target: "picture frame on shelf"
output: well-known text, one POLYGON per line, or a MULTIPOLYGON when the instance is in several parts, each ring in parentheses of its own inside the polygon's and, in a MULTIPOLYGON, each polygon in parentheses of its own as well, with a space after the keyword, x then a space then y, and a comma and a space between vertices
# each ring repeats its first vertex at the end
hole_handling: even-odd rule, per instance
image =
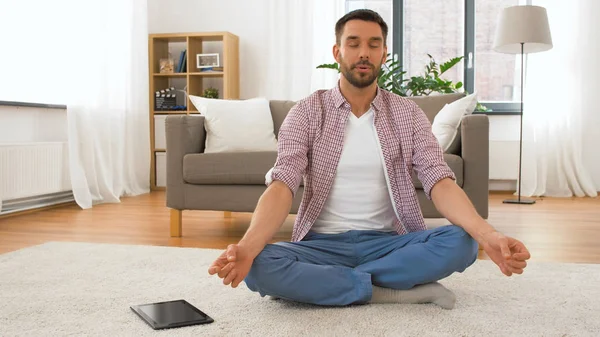
POLYGON ((210 53, 206 54, 198 54, 196 55, 197 61, 197 68, 200 69, 209 68, 220 67, 220 58, 218 53, 210 53))

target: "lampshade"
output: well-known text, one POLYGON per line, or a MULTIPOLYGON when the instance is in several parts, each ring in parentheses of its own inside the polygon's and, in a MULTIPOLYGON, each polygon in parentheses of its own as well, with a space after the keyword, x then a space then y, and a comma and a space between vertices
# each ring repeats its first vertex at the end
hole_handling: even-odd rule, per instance
POLYGON ((552 42, 546 8, 538 6, 525 5, 523 6, 514 6, 505 8, 499 16, 498 21, 493 49, 499 53, 517 54, 521 54, 521 43, 524 43, 523 49, 524 53, 534 53, 548 50, 552 48, 552 42))

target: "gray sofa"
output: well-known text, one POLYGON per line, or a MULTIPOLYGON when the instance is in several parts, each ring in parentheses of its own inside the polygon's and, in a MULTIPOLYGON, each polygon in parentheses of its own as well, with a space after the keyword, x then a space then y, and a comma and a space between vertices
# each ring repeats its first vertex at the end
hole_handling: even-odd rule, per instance
MULTIPOLYGON (((178 237, 182 235, 182 210, 207 210, 233 212, 253 212, 260 196, 265 190, 265 175, 275 162, 277 152, 227 153, 203 153, 205 140, 204 117, 197 115, 178 115, 166 117, 167 170, 166 203, 171 210, 171 236, 178 237)), ((469 115, 462 119, 459 136, 444 156, 451 169, 455 172, 458 185, 462 187, 482 217, 488 217, 489 137, 489 123, 486 115, 469 115)), ((462 93, 436 96, 418 97, 411 97, 427 115, 431 122, 444 105, 464 96, 462 93)), ((295 103, 290 101, 270 101, 276 136, 286 115, 295 103)), ((415 174, 413 179, 424 218, 441 218, 433 203, 426 198, 421 185, 415 174)), ((302 184, 293 202, 291 213, 296 215, 303 193, 302 184)))

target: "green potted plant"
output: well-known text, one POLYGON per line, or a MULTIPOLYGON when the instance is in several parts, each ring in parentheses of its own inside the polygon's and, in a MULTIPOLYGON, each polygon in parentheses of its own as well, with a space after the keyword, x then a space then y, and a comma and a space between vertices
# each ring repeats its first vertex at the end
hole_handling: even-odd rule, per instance
POLYGON ((219 93, 218 89, 212 87, 208 87, 210 88, 205 89, 202 96, 206 98, 211 98, 218 99, 219 97, 219 93))
MULTIPOLYGON (((399 61, 395 60, 388 53, 386 62, 382 66, 377 81, 379 87, 404 97, 409 96, 426 96, 435 93, 445 94, 458 92, 464 86, 461 81, 454 83, 450 80, 442 79, 441 75, 459 63, 464 57, 455 57, 439 65, 432 56, 428 53, 429 61, 425 68, 423 75, 413 76, 409 78, 405 78, 406 71, 402 70, 402 67, 399 61)), ((317 65, 317 68, 332 69, 340 71, 338 63, 317 65)), ((478 102, 476 111, 492 111, 478 102)))

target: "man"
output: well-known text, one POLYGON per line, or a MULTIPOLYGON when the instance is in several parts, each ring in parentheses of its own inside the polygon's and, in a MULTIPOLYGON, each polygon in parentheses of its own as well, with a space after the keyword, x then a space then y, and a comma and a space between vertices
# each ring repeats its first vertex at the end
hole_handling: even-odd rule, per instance
POLYGON ((248 288, 261 294, 300 302, 331 306, 371 303, 434 303, 446 309, 454 308, 455 295, 437 282, 455 272, 462 272, 476 260, 479 244, 505 275, 522 274, 530 255, 522 243, 497 231, 479 216, 466 195, 455 183, 455 176, 443 159, 443 155, 425 115, 414 102, 378 88, 376 81, 379 70, 387 55, 387 25, 377 13, 369 10, 356 10, 342 17, 336 25, 336 42, 332 52, 340 67, 342 75, 337 86, 330 90, 320 90, 299 102, 291 109, 281 127, 278 140, 278 156, 274 167, 267 175, 267 189, 259 200, 248 230, 238 244, 229 245, 225 252, 209 267, 209 274, 218 274, 225 284, 235 288, 244 279, 248 288), (432 199, 439 212, 453 224, 429 230, 425 227, 411 176, 412 169, 416 170, 428 198, 432 199), (296 218, 291 242, 268 243, 289 214, 294 196, 304 176, 305 181, 303 199, 296 218))

